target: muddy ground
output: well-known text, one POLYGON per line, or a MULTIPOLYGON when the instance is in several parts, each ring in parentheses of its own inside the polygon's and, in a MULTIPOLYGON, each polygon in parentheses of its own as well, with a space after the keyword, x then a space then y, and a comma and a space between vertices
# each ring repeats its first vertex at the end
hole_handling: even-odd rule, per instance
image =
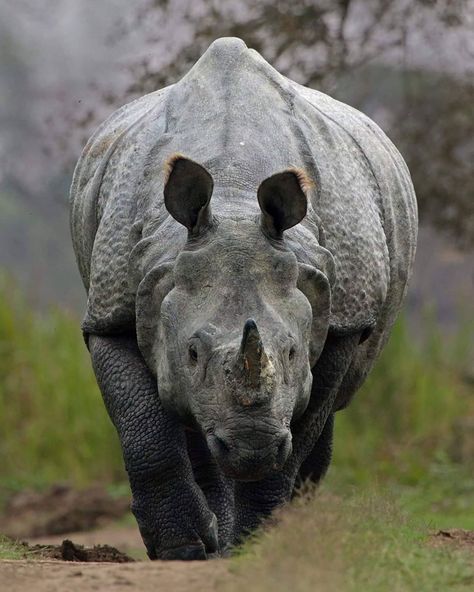
MULTIPOLYGON (((130 516, 127 499, 111 497, 103 488, 93 488, 80 492, 62 486, 53 488, 44 494, 25 492, 12 498, 0 516, 0 533, 5 533, 18 540, 24 540, 24 559, 0 561, 0 590, 11 592, 75 592, 131 590, 139 592, 157 591, 190 592, 221 590, 223 583, 233 577, 229 560, 216 560, 205 562, 151 562, 147 560, 138 530, 130 516)), ((458 548, 469 548, 474 553, 474 532, 457 529, 433 532, 427 543, 433 546, 452 545, 458 548)))

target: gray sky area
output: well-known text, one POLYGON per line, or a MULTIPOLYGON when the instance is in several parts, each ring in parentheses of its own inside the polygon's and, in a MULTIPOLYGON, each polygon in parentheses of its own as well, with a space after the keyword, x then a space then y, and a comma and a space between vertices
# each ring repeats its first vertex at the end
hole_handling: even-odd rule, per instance
MULTIPOLYGON (((95 119, 99 121, 113 108, 97 101, 97 87, 119 95, 133 77, 127 67, 142 56, 147 56, 156 67, 170 55, 176 55, 190 35, 190 25, 180 17, 191 5, 193 17, 199 19, 204 6, 200 1, 178 0, 172 3, 173 9, 165 19, 158 17, 143 20, 139 26, 122 35, 120 27, 123 23, 131 23, 141 7, 146 6, 147 0, 132 2, 125 0, 0 0, 0 118, 3 133, 0 142, 0 176, 7 167, 16 167, 17 156, 36 155, 36 159, 28 157, 29 170, 25 180, 34 183, 44 180, 43 160, 39 158, 41 143, 49 143, 62 133, 61 127, 67 115, 85 112, 89 105, 94 105, 95 119)), ((474 57, 474 12, 472 10, 462 28, 447 30, 423 12, 417 16, 417 21, 410 24, 404 56, 407 65, 446 70, 463 74, 472 68, 474 57)), ((368 3, 354 2, 354 18, 348 21, 349 37, 365 24, 368 3)), ((382 61, 400 58, 389 53, 377 57, 382 61)), ((239 3, 235 2, 234 13, 239 18, 239 3)), ((76 153, 80 147, 78 143, 72 150, 76 153)))

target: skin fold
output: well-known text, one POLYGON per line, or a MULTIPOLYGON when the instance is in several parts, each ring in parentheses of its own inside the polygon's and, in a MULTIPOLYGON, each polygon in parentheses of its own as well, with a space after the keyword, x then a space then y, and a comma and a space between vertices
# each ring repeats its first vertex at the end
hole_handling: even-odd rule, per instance
POLYGON ((123 106, 99 127, 86 146, 76 168, 71 191, 71 230, 77 262, 89 298, 82 327, 104 403, 119 435, 133 496, 132 507, 150 559, 202 559, 226 554, 278 506, 289 500, 304 480, 320 481, 330 464, 335 411, 345 408, 364 380, 387 339, 403 300, 415 253, 417 220, 415 195, 405 163, 383 132, 364 115, 318 92, 300 86, 281 75, 238 38, 216 40, 182 81, 123 106))

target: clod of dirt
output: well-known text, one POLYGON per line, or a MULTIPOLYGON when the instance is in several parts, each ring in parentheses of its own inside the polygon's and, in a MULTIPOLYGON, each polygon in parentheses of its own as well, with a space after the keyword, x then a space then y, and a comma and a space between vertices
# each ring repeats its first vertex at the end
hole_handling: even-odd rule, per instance
POLYGON ((25 556, 31 556, 33 555, 42 559, 51 559, 78 562, 106 562, 121 563, 132 562, 135 560, 117 549, 108 545, 98 545, 91 548, 87 548, 81 545, 76 545, 71 541, 66 539, 59 545, 30 545, 26 542, 22 544, 25 549, 25 556))
POLYGON ((458 548, 467 548, 474 551, 474 531, 470 531, 461 529, 452 529, 448 530, 440 530, 435 533, 431 534, 431 542, 436 546, 443 544, 450 544, 458 548))
POLYGON ((27 490, 14 495, 8 501, 0 518, 0 531, 14 539, 18 539, 89 530, 102 526, 112 520, 119 518, 129 511, 129 499, 124 497, 114 498, 102 487, 98 486, 80 490, 76 490, 66 485, 56 485, 41 493, 27 490))

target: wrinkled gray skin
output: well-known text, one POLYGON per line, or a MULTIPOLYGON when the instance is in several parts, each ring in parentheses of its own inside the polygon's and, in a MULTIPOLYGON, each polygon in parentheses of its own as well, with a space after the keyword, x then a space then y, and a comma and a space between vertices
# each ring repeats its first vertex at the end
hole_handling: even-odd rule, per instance
POLYGON ((71 225, 76 258, 89 296, 83 329, 107 409, 118 431, 133 494, 133 507, 150 558, 202 558, 224 552, 290 496, 301 479, 320 481, 330 462, 334 412, 346 406, 363 381, 386 340, 403 299, 414 258, 417 222, 415 195, 406 165, 393 145, 373 122, 352 108, 284 78, 239 39, 217 40, 181 81, 137 100, 116 111, 90 139, 76 168, 71 193, 71 225))

